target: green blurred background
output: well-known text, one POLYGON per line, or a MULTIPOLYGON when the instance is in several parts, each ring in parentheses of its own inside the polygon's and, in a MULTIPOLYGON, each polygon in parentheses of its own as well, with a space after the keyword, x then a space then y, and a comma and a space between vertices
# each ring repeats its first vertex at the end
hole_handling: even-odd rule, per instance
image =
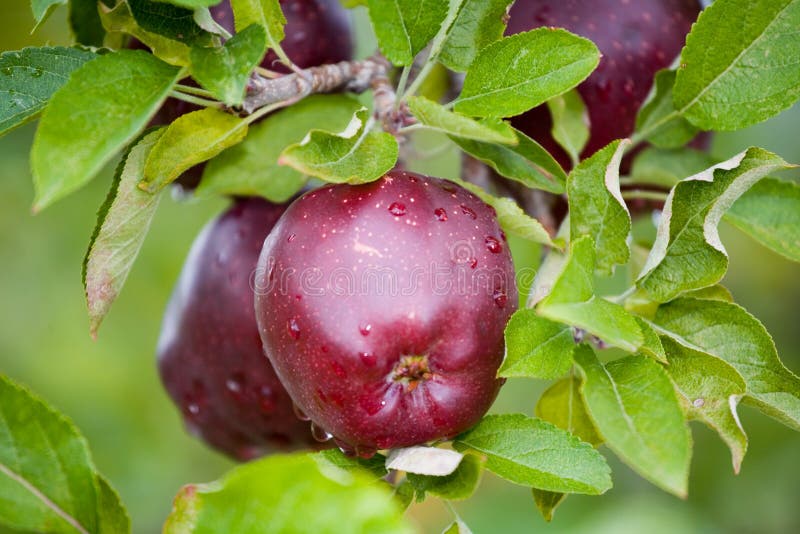
MULTIPOLYGON (((30 214, 33 193, 27 157, 35 128, 29 125, 0 139, 0 371, 25 384, 72 418, 88 439, 98 468, 113 482, 130 511, 135 533, 158 533, 174 496, 183 483, 214 480, 233 464, 184 432, 178 413, 161 388, 154 363, 154 351, 163 310, 191 242, 203 224, 226 205, 225 200, 163 201, 124 291, 93 343, 89 336, 80 275, 82 258, 100 206, 110 182, 110 168, 84 189, 35 217, 30 214)), ((657 490, 608 454, 614 473, 615 488, 602 497, 571 496, 557 512, 554 522, 547 526, 534 507, 529 491, 487 475, 476 497, 455 506, 476 534, 530 532, 734 532, 783 533, 800 531, 800 435, 743 406, 741 416, 750 437, 750 448, 739 476, 733 475, 729 454, 719 439, 703 426, 692 424, 695 443, 689 500, 682 501, 657 490)), ((767 325, 787 366, 800 372, 800 268, 725 226, 721 233, 731 255, 731 268, 725 282, 740 302, 767 325)), ((777 118, 749 130, 715 136, 713 154, 724 159, 753 144, 773 150, 792 162, 800 162, 800 105, 777 118)), ((28 33, 33 24, 28 0, 4 0, 0 51, 32 45, 68 43, 64 8, 60 9, 34 36, 28 33)), ((511 380, 504 389, 494 410, 530 412, 545 384, 531 380, 511 380)), ((450 520, 449 512, 436 501, 411 507, 410 514, 423 532, 439 532, 450 520)), ((452 151, 414 167, 447 176, 457 172, 452 151)), ((357 15, 360 54, 367 55, 374 47, 363 13, 357 15)))

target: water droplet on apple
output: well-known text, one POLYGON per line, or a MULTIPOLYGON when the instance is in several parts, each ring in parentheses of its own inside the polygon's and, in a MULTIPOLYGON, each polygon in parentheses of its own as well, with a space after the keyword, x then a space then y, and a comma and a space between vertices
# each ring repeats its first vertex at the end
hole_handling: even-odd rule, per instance
POLYGON ((293 403, 293 411, 295 415, 299 420, 304 421, 310 421, 310 417, 305 414, 297 405, 293 403))
POLYGON ((376 355, 370 352, 359 352, 359 357, 364 365, 371 367, 377 363, 377 359, 376 355))
POLYGON ((268 413, 273 412, 276 406, 274 391, 268 386, 264 385, 259 388, 259 405, 263 413, 268 413))
POLYGON ((496 254, 502 252, 502 246, 498 239, 488 235, 485 239, 485 243, 488 250, 492 253, 496 254))
POLYGON ((443 208, 438 208, 434 210, 434 214, 438 221, 444 222, 448 220, 447 211, 443 208))
POLYGON ((501 289, 496 289, 493 294, 493 298, 495 305, 499 308, 504 308, 507 302, 508 297, 505 291, 501 289))
POLYGON ((290 335, 293 339, 298 340, 300 337, 301 332, 299 324, 297 317, 294 317, 288 320, 287 327, 288 331, 290 335))
POLYGON ((313 438, 317 441, 323 443, 328 441, 333 438, 332 434, 328 433, 325 429, 313 422, 311 422, 311 433, 313 438))
POLYGON ((239 372, 234 373, 226 380, 225 385, 228 392, 236 398, 239 399, 241 398, 246 378, 243 372, 239 372))
POLYGON ((363 324, 359 325, 359 330, 362 336, 368 336, 370 333, 372 328, 371 324, 367 323, 361 323, 363 324))
POLYGON ((397 216, 402 216, 406 214, 406 206, 403 204, 398 202, 394 202, 389 206, 388 210, 392 215, 397 216))
POLYGON ((463 204, 460 205, 461 212, 473 219, 477 219, 477 215, 474 210, 463 204))

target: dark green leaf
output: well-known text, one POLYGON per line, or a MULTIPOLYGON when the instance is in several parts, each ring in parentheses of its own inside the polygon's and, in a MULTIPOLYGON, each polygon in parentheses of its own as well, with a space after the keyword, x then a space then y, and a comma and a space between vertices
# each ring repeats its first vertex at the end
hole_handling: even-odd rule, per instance
POLYGON ((509 481, 522 485, 550 491, 595 494, 602 494, 611 487, 610 470, 603 457, 589 445, 563 430, 545 421, 520 414, 486 415, 478 425, 455 439, 454 446, 459 450, 474 450, 487 456, 486 468, 509 481))
POLYGON ((413 532, 403 519, 401 510, 386 485, 377 483, 368 475, 355 471, 345 471, 333 466, 321 466, 308 454, 274 455, 235 468, 217 482, 185 486, 175 499, 174 507, 164 527, 164 534, 279 532, 335 532, 344 534, 378 532, 389 534, 413 532))
POLYGON ((540 490, 533 488, 532 491, 533 498, 536 505, 543 517, 548 522, 552 521, 555 510, 564 500, 567 494, 540 490))
POLYGON ((452 70, 463 72, 467 70, 480 50, 501 38, 506 27, 506 19, 509 7, 513 0, 461 0, 457 14, 445 40, 439 58, 442 63, 452 70))
POLYGON ((746 382, 748 400, 765 413, 792 428, 800 431, 800 379, 785 367, 779 358, 772 338, 760 322, 738 305, 723 301, 682 298, 660 306, 654 320, 663 335, 667 335, 685 347, 710 354, 727 362, 739 372, 746 382))
POLYGON ((800 54, 800 41, 797 37, 797 29, 800 25, 800 0, 728 0, 714 3, 702 12, 687 38, 686 45, 682 52, 674 92, 675 107, 696 126, 705 130, 735 130, 766 120, 792 105, 800 96, 800 70, 796 61, 800 54))
POLYGON ((627 263, 630 256, 630 251, 627 240, 631 230, 631 218, 620 191, 619 174, 619 166, 629 142, 615 141, 582 162, 572 170, 567 180, 567 190, 570 214, 570 239, 575 240, 584 235, 594 236, 596 246, 596 268, 601 274, 610 275, 615 265, 627 263))
POLYGON ((725 220, 752 237, 768 248, 796 262, 800 262, 800 187, 797 183, 766 178, 756 184, 733 204, 725 216, 725 220))
POLYGON ((153 0, 127 0, 130 11, 137 24, 144 30, 192 46, 208 46, 214 44, 214 35, 204 30, 195 22, 193 10, 153 0))
POLYGON ((572 365, 572 353, 575 347, 572 329, 565 325, 538 316, 534 309, 519 309, 510 319, 505 330, 505 339, 506 351, 505 358, 498 372, 498 376, 507 377, 527 377, 545 379, 553 379, 564 375, 572 365))
POLYGON ((125 50, 101 56, 81 66, 53 96, 42 117, 32 148, 31 163, 36 191, 34 209, 40 210, 79 188, 94 177, 106 163, 141 131, 166 98, 170 90, 180 75, 179 70, 142 51, 125 50))
POLYGON ((575 360, 584 374, 582 394, 592 420, 609 448, 638 473, 663 489, 682 497, 686 496, 691 453, 691 438, 685 418, 672 384, 662 367, 653 360, 644 356, 630 356, 602 365, 588 346, 584 345, 575 352, 575 360))
POLYGON ((142 189, 151 192, 157 191, 170 183, 188 169, 212 158, 224 150, 242 141, 247 134, 248 124, 246 120, 214 108, 207 108, 182 115, 170 125, 152 149, 148 157, 144 171, 144 178, 140 185, 142 189))
POLYGON ((20 51, 3 52, 0 56, 0 118, 0 135, 5 133, 35 118, 47 105, 50 98, 68 79, 71 73, 89 61, 97 57, 94 53, 79 49, 60 47, 44 47, 40 48, 26 48, 20 51))
POLYGON ((314 456, 317 461, 324 464, 329 464, 341 469, 348 470, 358 469, 367 471, 373 475, 376 480, 382 478, 388 473, 385 464, 386 458, 380 454, 376 454, 372 457, 368 459, 364 459, 357 457, 346 456, 337 448, 325 450, 315 454, 314 456))
POLYGON ((788 167, 780 157, 761 149, 751 148, 725 162, 684 180, 675 186, 666 201, 659 225, 657 237, 637 284, 653 301, 666 302, 683 292, 716 284, 725 274, 728 264, 727 254, 720 240, 717 227, 723 215, 733 202, 757 181, 771 172, 788 167))
POLYGON ((501 175, 521 183, 529 187, 560 194, 565 191, 566 174, 552 156, 538 143, 518 130, 512 128, 518 141, 517 145, 513 146, 494 144, 452 137, 450 138, 464 151, 494 168, 501 175))
POLYGON ((101 21, 98 9, 98 2, 101 0, 69 0, 69 21, 71 30, 77 42, 87 46, 102 47, 106 33, 101 21))
POLYGON ((144 174, 145 163, 152 148, 164 132, 163 128, 145 136, 135 143, 123 157, 118 167, 112 188, 105 203, 99 212, 97 224, 84 260, 84 282, 90 321, 90 331, 94 337, 100 324, 120 292, 138 254, 158 205, 160 196, 143 192, 137 187, 144 174))
POLYGON ((504 38, 482 49, 470 67, 466 75, 462 92, 455 105, 457 111, 473 116, 490 117, 507 117, 520 114, 576 86, 592 72, 599 62, 599 52, 592 42, 561 29, 541 28, 504 38))
POLYGON ((191 49, 190 55, 192 76, 204 87, 213 93, 215 97, 230 106, 240 105, 243 101, 248 80, 251 73, 261 60, 266 46, 266 34, 262 26, 254 24, 237 33, 220 47, 207 48, 203 47, 195 47, 191 49))
POLYGON ((126 534, 131 531, 130 520, 129 516, 122 503, 118 494, 103 477, 97 476, 98 496, 98 530, 99 534, 126 534))

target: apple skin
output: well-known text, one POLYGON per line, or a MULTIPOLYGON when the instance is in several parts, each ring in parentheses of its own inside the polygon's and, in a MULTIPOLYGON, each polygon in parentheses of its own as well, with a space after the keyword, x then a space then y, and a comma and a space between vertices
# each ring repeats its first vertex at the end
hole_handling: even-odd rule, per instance
POLYGON ((239 199, 221 215, 210 222, 196 240, 186 261, 164 317, 158 348, 158 366, 164 387, 181 411, 188 429, 217 449, 239 460, 247 460, 276 449, 289 450, 305 447, 319 448, 319 442, 313 439, 309 422, 297 419, 292 402, 263 353, 254 314, 251 280, 264 239, 286 207, 258 199, 239 199))
MULTIPOLYGON (((303 68, 349 60, 352 58, 353 45, 349 15, 337 0, 280 0, 280 4, 287 21, 285 27, 285 38, 281 45, 288 56, 294 63, 303 68)), ((201 108, 197 106, 181 100, 169 98, 151 121, 151 125, 166 125, 183 115, 201 108)), ((215 21, 230 33, 234 33, 234 19, 230 0, 224 0, 217 5, 209 8, 211 14, 215 21)), ((190 190, 196 188, 202 177, 204 164, 200 164, 186 171, 176 182, 185 189, 190 190)), ((261 62, 262 67, 282 73, 292 72, 279 62, 274 52, 270 50, 261 62)), ((134 48, 148 48, 135 40, 130 45, 134 48)), ((182 83, 196 84, 188 79, 182 83)))
POLYGON ((320 428, 332 435, 342 450, 367 457, 377 450, 405 447, 451 437, 475 424, 492 404, 503 381, 495 376, 504 355, 503 329, 517 306, 518 297, 511 255, 493 209, 466 190, 450 182, 394 169, 377 181, 361 185, 329 185, 305 194, 288 208, 264 243, 256 275, 256 316, 265 352, 298 407, 320 428))
MULTIPOLYGON (((590 138, 581 156, 588 157, 614 140, 630 136, 634 130, 637 112, 651 89, 656 72, 670 66, 685 44, 685 38, 702 7, 698 0, 567 0, 516 0, 510 11, 510 19, 506 31, 508 35, 526 31, 539 27, 561 27, 591 40, 597 45, 603 56, 598 67, 578 88, 588 111, 590 122, 590 138)), ((546 106, 541 106, 512 119, 513 125, 542 144, 567 169, 571 168, 571 161, 566 153, 551 136, 551 116, 546 106)))

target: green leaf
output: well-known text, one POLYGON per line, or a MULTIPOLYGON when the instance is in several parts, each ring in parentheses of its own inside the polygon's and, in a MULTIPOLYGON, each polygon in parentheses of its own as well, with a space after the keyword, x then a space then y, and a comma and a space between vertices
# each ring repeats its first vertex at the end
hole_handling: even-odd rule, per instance
POLYGON ((36 24, 33 30, 34 33, 42 23, 45 22, 50 15, 58 6, 67 4, 68 0, 31 0, 31 7, 36 24))
POLYGON ((463 458, 457 469, 451 474, 444 476, 434 476, 409 473, 407 478, 417 492, 418 500, 422 500, 427 493, 446 500, 464 500, 471 497, 479 485, 485 461, 482 457, 468 452, 463 458))
POLYGON ((431 40, 437 33, 448 12, 449 0, 368 0, 369 14, 381 50, 390 62, 396 65, 410 65, 415 57, 431 40))
POLYGON ((517 484, 550 491, 593 494, 601 494, 611 488, 610 470, 604 458, 593 448, 567 432, 545 421, 520 414, 487 415, 475 427, 455 438, 454 445, 457 450, 474 450, 486 456, 486 468, 499 476, 517 484))
POLYGON ((86 441, 70 421, 25 389, 16 385, 4 376, 0 375, 0 495, 0 525, 23 531, 50 533, 97 532, 97 511, 98 493, 93 466, 86 441))
POLYGON ((192 76, 205 88, 212 92, 217 98, 229 106, 237 106, 243 102, 246 88, 250 74, 261 60, 266 46, 266 34, 262 26, 256 25, 251 25, 225 42, 223 46, 214 48, 196 47, 192 48, 190 54, 192 76))
POLYGON ((662 367, 650 358, 643 356, 630 356, 601 365, 590 347, 584 345, 575 351, 575 360, 584 374, 584 381, 581 391, 590 415, 608 447, 639 474, 663 489, 681 497, 686 497, 691 453, 691 436, 674 388, 662 367))
POLYGON ((709 300, 718 300, 726 302, 734 302, 733 297, 729 290, 720 284, 716 284, 716 285, 696 290, 690 291, 681 296, 709 300))
POLYGON ((513 314, 505 329, 505 338, 506 354, 497 375, 503 377, 527 377, 545 379, 553 379, 564 375, 572 365, 572 355, 575 345, 572 328, 538 316, 534 310, 528 308, 519 310, 513 314))
POLYGON ((163 128, 146 135, 133 145, 123 157, 118 167, 112 187, 105 202, 98 214, 98 220, 84 260, 83 278, 90 320, 90 332, 95 336, 100 324, 120 292, 138 254, 158 205, 160 196, 143 192, 137 187, 144 174, 145 163, 150 152, 164 132, 163 128))
POLYGON ((676 111, 673 101, 673 88, 676 76, 675 70, 660 70, 656 75, 653 89, 637 115, 635 137, 647 140, 658 147, 667 148, 676 148, 685 145, 700 131, 676 111))
POLYGON ((123 534, 130 533, 131 529, 129 516, 122 503, 118 494, 106 479, 98 475, 97 480, 98 494, 97 517, 99 534, 123 534))
POLYGON ((608 344, 632 352, 637 351, 643 342, 643 335, 634 317, 619 305, 608 301, 594 294, 594 283, 595 249, 593 240, 588 235, 573 241, 570 245, 569 255, 561 273, 547 296, 539 302, 537 309, 541 315, 552 320, 578 327, 598 337, 608 344))
POLYGON ((675 385, 687 412, 691 417, 703 422, 718 433, 731 450, 734 472, 738 473, 747 448, 747 438, 737 413, 737 405, 746 392, 745 380, 733 367, 722 360, 711 355, 682 346, 670 338, 665 336, 663 341, 670 363, 665 368, 675 385))
POLYGON ((507 232, 532 242, 555 246, 547 231, 539 221, 526 214, 513 199, 495 197, 477 185, 454 178, 448 178, 477 196, 484 202, 495 209, 498 221, 502 228, 507 232))
POLYGON ((396 139, 390 133, 371 131, 370 111, 363 107, 354 114, 349 124, 342 132, 337 134, 318 129, 312 129, 303 140, 284 149, 279 158, 279 164, 289 165, 300 172, 332 183, 367 183, 378 179, 393 167, 397 160, 399 151, 396 139))
POLYGON ((69 0, 69 23, 73 34, 77 42, 86 46, 99 47, 103 46, 106 33, 101 21, 98 9, 98 2, 101 0, 69 0))
POLYGON ((502 38, 506 25, 506 19, 509 7, 513 0, 460 0, 458 8, 458 12, 443 44, 439 59, 445 66, 454 71, 463 72, 467 70, 474 60, 479 51, 488 45, 502 38))
POLYGON ((71 73, 86 63, 96 58, 95 54, 89 51, 72 48, 58 47, 43 47, 39 48, 26 48, 20 51, 12 51, 0 53, 0 136, 34 119, 47 105, 52 95, 65 84, 71 73))
POLYGON ((671 149, 662 149, 650 147, 643 151, 634 159, 631 171, 631 177, 636 184, 652 185, 669 189, 683 179, 694 175, 714 165, 717 161, 706 152, 689 148, 671 149))
POLYGON ((663 363, 667 363, 667 357, 665 351, 658 334, 649 323, 640 317, 635 317, 637 323, 642 330, 644 342, 640 348, 639 352, 655 359, 663 363))
POLYGON ((209 7, 220 3, 222 0, 154 0, 157 2, 162 2, 188 8, 209 7))
POLYGON ((423 475, 440 476, 446 476, 451 474, 456 470, 464 455, 450 449, 422 445, 403 448, 391 449, 386 459, 386 468, 390 470, 396 470, 423 475))
POLYGON ((266 31, 268 47, 274 50, 281 56, 280 42, 284 39, 285 34, 284 29, 286 20, 278 0, 230 0, 233 11, 236 31, 240 32, 254 24, 261 26, 266 31))
POLYGON ((247 134, 248 124, 246 120, 215 108, 206 108, 183 115, 171 124, 149 153, 144 171, 144 177, 139 187, 150 192, 156 192, 170 183, 188 169, 212 158, 224 150, 242 141, 247 134))
POLYGON ((323 469, 327 466, 331 466, 346 470, 364 470, 372 474, 375 479, 383 478, 388 472, 385 466, 386 458, 380 454, 376 454, 369 459, 347 456, 337 448, 333 448, 318 452, 312 455, 323 469))
POLYGON ((412 97, 408 99, 410 110, 419 122, 429 129, 447 134, 455 137, 491 143, 497 143, 507 145, 514 145, 518 143, 514 130, 508 123, 495 119, 480 122, 459 113, 450 111, 443 106, 424 97, 412 97))
POLYGON ((132 15, 138 25, 147 32, 157 34, 172 40, 182 42, 189 46, 212 46, 215 41, 214 35, 202 29, 195 20, 194 10, 154 0, 126 0, 132 15))
POLYGON ((209 162, 204 171, 203 177, 195 195, 214 194, 252 196, 262 196, 276 203, 286 202, 300 190, 306 182, 306 176, 292 168, 278 164, 279 155, 289 145, 300 142, 313 127, 329 131, 342 131, 347 127, 354 113, 362 107, 356 99, 346 95, 312 95, 294 105, 270 115, 250 127, 245 141, 226 150, 209 162))
POLYGON ((451 138, 462 150, 489 165, 501 175, 521 183, 529 187, 543 190, 557 194, 562 194, 565 190, 566 174, 556 160, 538 143, 520 131, 512 128, 518 142, 515 146, 493 144, 452 137, 451 138))
POLYGON ((290 455, 274 455, 236 467, 217 482, 185 486, 175 499, 174 507, 164 527, 164 534, 279 532, 327 532, 348 533, 379 532, 388 534, 413 532, 404 520, 399 506, 391 496, 387 485, 376 483, 370 476, 356 471, 346 471, 333 467, 320 467, 312 455, 298 453, 290 455))
POLYGON ((747 399, 763 412, 795 430, 800 430, 800 379, 785 367, 779 358, 773 340, 760 322, 738 305, 723 301, 682 298, 660 306, 653 321, 663 335, 667 335, 685 347, 710 354, 727 362, 739 372, 747 384, 747 399))
POLYGON ((577 166, 580 160, 580 156, 588 141, 590 135, 588 114, 582 98, 577 90, 570 90, 547 101, 547 105, 551 115, 552 123, 551 133, 553 137, 566 152, 570 156, 573 166, 577 166))
POLYGON ((684 180, 675 186, 667 198, 659 224, 657 237, 637 284, 652 299, 659 302, 669 301, 685 291, 701 288, 716 284, 725 274, 728 264, 727 254, 720 240, 717 227, 723 215, 736 199, 757 181, 773 171, 789 167, 782 159, 772 153, 756 148, 751 148, 725 162, 684 180))
POLYGON ((630 256, 630 251, 627 240, 631 230, 631 218, 620 191, 619 176, 619 167, 625 151, 630 143, 626 141, 615 141, 574 167, 567 180, 567 190, 570 214, 570 239, 575 240, 584 235, 594 236, 596 244, 596 270, 605 275, 613 274, 614 265, 627 263, 630 256))
POLYGON ((703 11, 687 37, 686 45, 682 52, 674 90, 675 107, 696 126, 705 130, 735 130, 766 120, 792 105, 800 96, 800 71, 797 60, 800 55, 800 41, 797 37, 797 29, 800 25, 800 0, 728 0, 716 2, 703 11))
POLYGON ((536 505, 543 517, 547 522, 551 522, 556 508, 563 502, 567 495, 563 493, 551 492, 533 488, 532 491, 533 498, 536 505))
POLYGON ((36 192, 34 210, 41 210, 79 188, 92 179, 115 154, 141 131, 163 102, 180 75, 179 70, 142 51, 125 50, 101 56, 85 64, 73 73, 67 82, 55 93, 43 114, 35 137, 31 155, 31 164, 36 192))
POLYGON ((755 239, 761 244, 791 260, 800 262, 800 187, 797 183, 770 178, 766 178, 757 183, 736 201, 725 215, 725 220, 755 239))
POLYGON ((109 33, 119 33, 131 35, 149 47, 155 56, 170 64, 180 66, 188 66, 190 62, 189 58, 190 48, 187 44, 146 30, 139 26, 131 13, 129 5, 122 1, 111 10, 100 5, 100 18, 104 28, 109 33))
POLYGON ((599 435, 589 415, 579 390, 581 385, 580 379, 574 376, 569 376, 556 382, 543 392, 535 408, 535 415, 578 437, 584 442, 597 447, 603 443, 603 439, 599 435))
POLYGON ((560 29, 540 28, 528 32, 512 35, 489 45, 480 51, 467 72, 462 92, 455 105, 455 110, 468 115, 486 117, 505 117, 517 115, 573 88, 586 78, 598 65, 600 54, 593 42, 560 29))

